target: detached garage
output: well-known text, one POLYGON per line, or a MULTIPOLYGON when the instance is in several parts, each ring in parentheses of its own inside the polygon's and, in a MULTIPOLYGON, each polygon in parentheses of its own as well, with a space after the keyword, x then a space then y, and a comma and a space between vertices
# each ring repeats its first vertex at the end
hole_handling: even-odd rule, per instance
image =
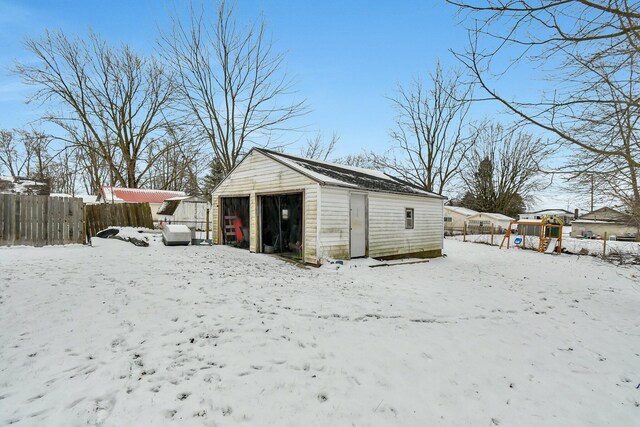
POLYGON ((377 171, 307 159, 254 147, 212 193, 214 243, 235 246, 259 253, 276 253, 313 264, 319 264, 328 259, 347 259, 366 256, 378 258, 422 257, 436 257, 442 254, 443 228, 443 198, 377 171))

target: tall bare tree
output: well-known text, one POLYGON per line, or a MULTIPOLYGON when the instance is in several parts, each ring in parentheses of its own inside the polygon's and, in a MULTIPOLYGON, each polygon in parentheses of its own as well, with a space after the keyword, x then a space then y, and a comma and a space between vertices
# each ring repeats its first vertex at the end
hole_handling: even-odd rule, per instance
POLYGON ((276 52, 268 38, 264 19, 244 27, 237 22, 233 7, 228 7, 223 0, 218 6, 214 17, 204 9, 197 10, 192 6, 186 20, 174 15, 171 31, 162 35, 160 45, 161 54, 174 71, 178 78, 177 92, 180 98, 182 110, 192 120, 211 145, 213 156, 221 162, 225 175, 235 166, 241 155, 247 151, 249 145, 257 143, 260 137, 268 137, 274 132, 286 129, 291 120, 306 113, 305 101, 289 101, 293 93, 292 82, 284 70, 284 54, 276 52))
POLYGON ((459 174, 461 162, 473 144, 476 132, 470 125, 468 115, 471 103, 472 86, 464 82, 463 75, 457 70, 444 71, 438 63, 427 84, 417 78, 407 87, 399 85, 395 96, 391 100, 397 112, 396 125, 390 134, 396 145, 385 155, 370 154, 374 164, 425 190, 442 194, 454 178, 459 174))
POLYGON ((47 114, 46 119, 56 124, 68 134, 59 137, 98 159, 108 167, 111 183, 134 188, 138 187, 149 170, 163 153, 159 152, 153 157, 142 159, 150 145, 162 137, 166 131, 174 91, 173 78, 157 60, 139 55, 126 45, 111 47, 97 35, 90 33, 87 39, 70 38, 63 33, 46 31, 42 37, 26 39, 25 46, 37 59, 16 63, 15 70, 26 83, 37 88, 30 101, 59 106, 60 112, 47 114))
POLYGON ((578 161, 569 162, 564 170, 573 179, 597 183, 599 193, 605 192, 626 204, 631 211, 640 201, 638 190, 638 170, 640 163, 636 119, 640 105, 638 58, 640 43, 640 2, 623 0, 592 1, 588 0, 555 0, 542 2, 528 0, 482 1, 448 0, 459 7, 470 31, 470 47, 456 55, 475 76, 487 99, 496 100, 524 123, 532 124, 550 135, 571 152, 568 157, 578 161), (545 88, 539 97, 531 99, 508 95, 498 87, 502 77, 513 67, 512 57, 522 66, 531 68, 533 74, 545 79, 545 88))
POLYGON ((498 124, 482 127, 478 141, 465 160, 461 175, 467 189, 461 200, 461 205, 478 211, 501 213, 513 217, 522 212, 533 193, 543 188, 545 183, 540 172, 544 169, 544 163, 550 152, 542 140, 522 131, 507 129, 498 124))

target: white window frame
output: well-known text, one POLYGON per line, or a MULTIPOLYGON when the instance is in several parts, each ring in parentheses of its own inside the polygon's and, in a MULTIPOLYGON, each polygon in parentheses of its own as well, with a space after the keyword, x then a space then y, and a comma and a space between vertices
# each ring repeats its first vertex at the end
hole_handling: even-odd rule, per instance
POLYGON ((413 208, 405 208, 405 214, 404 218, 405 224, 405 229, 414 229, 415 221, 415 209, 413 208), (410 212, 410 218, 408 215, 410 212))

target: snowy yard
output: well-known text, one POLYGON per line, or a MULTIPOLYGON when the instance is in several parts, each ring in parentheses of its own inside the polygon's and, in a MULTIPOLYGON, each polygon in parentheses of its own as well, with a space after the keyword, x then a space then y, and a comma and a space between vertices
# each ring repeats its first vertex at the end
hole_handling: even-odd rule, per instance
MULTIPOLYGON (((568 235, 563 235, 562 244, 563 248, 574 254, 579 254, 581 250, 586 250, 589 255, 602 256, 604 248, 602 240, 597 240, 572 238, 568 235)), ((622 254, 640 256, 640 242, 614 241, 606 241, 607 255, 616 254, 622 254)), ((465 236, 468 242, 491 244, 491 236, 486 234, 473 234, 465 236)), ((529 249, 538 247, 539 242, 539 238, 535 236, 523 236, 524 240, 524 246, 529 249)), ((499 246, 503 239, 503 234, 498 235, 494 235, 493 244, 499 246)), ((461 241, 464 240, 463 236, 457 236, 451 238, 461 241)), ((511 241, 512 246, 516 236, 512 236, 511 241)), ((506 240, 504 246, 506 249, 506 240)))
POLYGON ((0 425, 77 426, 173 425, 408 426, 625 426, 638 425, 640 414, 640 269, 616 267, 591 257, 543 255, 530 251, 508 251, 449 239, 445 241, 447 257, 420 264, 368 269, 367 261, 305 269, 272 257, 224 247, 164 247, 156 242, 146 248, 119 241, 101 241, 98 247, 0 248, 0 425))

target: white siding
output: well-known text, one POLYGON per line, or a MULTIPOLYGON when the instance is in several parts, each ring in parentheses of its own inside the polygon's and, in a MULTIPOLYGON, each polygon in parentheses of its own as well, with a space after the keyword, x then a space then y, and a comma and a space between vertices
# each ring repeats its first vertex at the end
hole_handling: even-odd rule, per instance
POLYGON ((350 194, 349 190, 341 188, 323 186, 321 189, 319 213, 321 217, 319 223, 318 256, 321 259, 331 258, 342 259, 349 259, 350 238, 350 194))
POLYGON ((453 210, 450 210, 444 207, 444 216, 451 217, 453 221, 444 224, 445 228, 453 228, 462 230, 466 221, 469 216, 461 214, 453 210))
POLYGON ((248 157, 244 159, 219 187, 215 191, 212 198, 212 225, 214 243, 219 243, 219 229, 220 225, 219 216, 219 197, 250 196, 250 250, 256 252, 258 248, 257 235, 258 230, 257 199, 257 194, 299 191, 303 191, 305 196, 304 205, 304 254, 305 262, 312 263, 317 263, 317 195, 319 186, 316 182, 257 151, 253 151, 248 157))
POLYGON ((432 198, 404 195, 369 192, 369 256, 376 257, 390 256, 424 251, 441 250, 443 243, 443 200, 438 198, 432 198), (414 208, 414 229, 405 229, 405 208, 414 208))
POLYGON ((497 219, 484 213, 478 213, 467 218, 467 225, 473 227, 479 226, 479 223, 482 222, 484 227, 488 227, 492 225, 496 228, 500 228, 504 230, 508 229, 511 221, 510 219, 497 219))
POLYGON ((186 200, 181 200, 173 215, 159 215, 160 219, 164 221, 170 220, 175 223, 182 224, 204 230, 206 221, 206 210, 209 208, 209 204, 205 202, 197 202, 186 200))
MULTIPOLYGON (((367 194, 368 202, 368 255, 374 257, 390 256, 422 251, 441 250, 443 238, 443 203, 442 199, 385 193, 356 191, 367 194), (414 229, 405 229, 405 208, 414 208, 414 229)), ((318 257, 322 259, 330 258, 349 259, 350 199, 350 190, 337 187, 321 186, 319 213, 320 217, 319 226, 318 257)))

